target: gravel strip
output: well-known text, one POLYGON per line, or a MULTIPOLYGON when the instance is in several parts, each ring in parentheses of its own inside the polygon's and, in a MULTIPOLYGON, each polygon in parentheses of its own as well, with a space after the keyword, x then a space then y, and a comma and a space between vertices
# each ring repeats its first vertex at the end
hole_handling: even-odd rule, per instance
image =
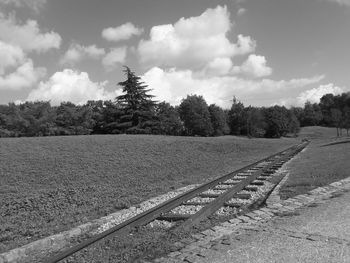
POLYGON ((176 222, 171 222, 163 220, 155 220, 151 222, 147 225, 147 226, 151 228, 158 227, 166 229, 170 228, 176 224, 176 222))
POLYGON ((216 199, 215 198, 211 198, 207 197, 204 198, 200 197, 195 197, 191 199, 187 202, 200 202, 207 203, 212 201, 216 199))
POLYGON ((221 216, 225 216, 229 215, 236 214, 239 212, 239 209, 235 207, 223 206, 225 207, 221 207, 217 212, 216 210, 216 215, 221 216))
POLYGON ((258 190, 254 192, 252 191, 243 190, 238 193, 246 194, 250 194, 252 198, 248 199, 244 199, 234 198, 230 199, 227 203, 232 204, 247 204, 252 203, 256 201, 263 196, 265 196, 265 194, 273 188, 274 184, 271 183, 265 180, 264 185, 258 187, 258 190))
POLYGON ((224 183, 235 184, 239 183, 240 181, 241 183, 241 180, 233 179, 229 179, 225 181, 224 182, 224 183))
POLYGON ((184 215, 190 214, 194 214, 200 210, 203 206, 199 205, 182 205, 180 206, 179 206, 170 211, 170 214, 186 214, 184 215))
POLYGON ((225 190, 229 189, 233 187, 233 185, 220 184, 216 186, 215 186, 214 190, 225 190))
POLYGON ((174 197, 192 189, 200 185, 189 185, 189 186, 181 188, 176 191, 170 192, 168 193, 143 202, 136 207, 132 207, 112 214, 108 216, 98 219, 103 222, 96 230, 91 233, 96 234, 100 233, 133 217, 160 204, 174 197))
POLYGON ((204 194, 222 194, 227 190, 219 190, 209 189, 203 192, 201 193, 204 194))
POLYGON ((242 176, 236 175, 234 178, 234 180, 239 181, 237 180, 242 180, 247 178, 247 176, 242 176))

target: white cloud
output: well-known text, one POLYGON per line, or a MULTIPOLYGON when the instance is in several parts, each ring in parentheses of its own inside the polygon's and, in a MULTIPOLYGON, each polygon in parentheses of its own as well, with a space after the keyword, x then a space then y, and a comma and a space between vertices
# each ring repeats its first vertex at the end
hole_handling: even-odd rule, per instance
POLYGON ((118 41, 130 39, 133 35, 141 35, 143 31, 143 29, 142 28, 138 28, 131 23, 129 22, 114 28, 111 27, 103 29, 102 33, 102 37, 107 40, 110 41, 118 42, 118 41))
POLYGON ((237 12, 237 15, 240 16, 244 14, 244 12, 245 14, 247 10, 244 8, 239 8, 237 12))
POLYGON ((297 104, 301 106, 305 104, 306 101, 310 101, 312 103, 319 103, 320 99, 323 95, 331 93, 331 94, 336 95, 345 92, 345 89, 334 85, 333 83, 331 83, 324 85, 320 85, 319 87, 307 90, 299 94, 299 95, 296 100, 297 104))
POLYGON ((233 66, 232 60, 230 58, 224 57, 226 58, 216 58, 212 61, 207 64, 204 69, 201 73, 202 76, 220 76, 227 75, 231 70, 233 66))
POLYGON ((0 75, 2 75, 5 73, 5 69, 12 67, 14 67, 24 62, 25 58, 25 55, 23 51, 20 47, 11 45, 3 42, 0 39, 0 75))
POLYGON ((64 64, 72 65, 86 58, 97 59, 101 58, 105 53, 105 49, 96 47, 96 45, 84 46, 75 43, 71 45, 62 58, 60 62, 61 64, 66 65, 64 64))
POLYGON ((46 72, 46 68, 34 68, 32 60, 28 58, 24 52, 20 47, 16 46, 0 41, 0 89, 17 90, 25 88, 31 87, 38 82, 40 78, 44 76, 46 72))
POLYGON ((266 102, 279 98, 282 93, 300 88, 312 84, 319 82, 325 76, 317 76, 310 78, 303 78, 277 81, 269 79, 257 80, 249 80, 233 76, 228 76, 196 77, 194 73, 190 70, 177 70, 173 69, 165 70, 155 67, 145 73, 142 78, 152 91, 158 101, 164 100, 174 105, 179 104, 184 97, 189 94, 195 94, 202 95, 209 104, 214 103, 226 108, 231 107, 233 95, 239 98, 243 101, 255 101, 256 105, 266 105, 266 102))
POLYGON ((31 87, 39 81, 39 79, 43 77, 46 73, 46 69, 44 68, 34 68, 33 63, 30 59, 26 59, 28 60, 21 65, 13 72, 9 74, 4 76, 0 74, 0 89, 18 90, 19 89, 31 87))
POLYGON ((242 65, 241 67, 235 67, 235 71, 238 72, 244 73, 251 76, 256 77, 263 77, 268 76, 272 74, 272 69, 266 65, 266 58, 263 56, 253 54, 252 53, 242 65))
POLYGON ((61 42, 61 38, 59 34, 52 31, 46 33, 42 33, 38 26, 37 21, 33 20, 28 20, 23 24, 18 23, 13 15, 6 17, 0 12, 0 32, 1 40, 10 44, 15 45, 21 47, 25 51, 30 51, 45 52, 50 49, 55 48, 59 48, 61 42))
POLYGON ((328 84, 324 84, 319 86, 315 88, 309 89, 302 92, 298 95, 293 98, 286 98, 280 99, 277 103, 273 103, 276 104, 283 105, 288 107, 292 106, 296 106, 303 107, 306 102, 309 101, 312 103, 319 103, 320 100, 323 95, 328 94, 338 95, 344 92, 350 91, 349 89, 342 87, 335 86, 332 82, 328 84))
POLYGON ((141 40, 138 46, 138 52, 140 57, 140 61, 145 65, 150 67, 155 66, 171 68, 173 67, 185 69, 187 68, 194 69, 202 69, 209 63, 218 58, 230 58, 236 55, 243 55, 254 51, 257 43, 248 36, 239 35, 237 43, 231 43, 226 35, 231 28, 230 15, 226 7, 219 6, 214 9, 208 9, 198 17, 182 18, 174 24, 160 25, 152 27, 149 40, 141 40))
POLYGON ((37 12, 41 9, 43 8, 47 1, 45 0, 0 0, 0 4, 10 5, 14 5, 16 7, 28 7, 37 12))
POLYGON ((111 49, 111 51, 106 54, 102 61, 102 63, 106 69, 106 70, 110 71, 114 69, 117 65, 122 64, 124 63, 126 58, 127 52, 127 48, 125 47, 121 47, 119 48, 115 48, 111 49))
POLYGON ((89 79, 88 73, 84 72, 79 72, 69 69, 65 69, 61 72, 57 72, 52 75, 49 80, 45 82, 41 82, 38 88, 31 91, 28 96, 27 101, 45 100, 45 101, 50 100, 52 105, 58 105, 62 102, 67 101, 78 104, 82 104, 89 100, 105 100, 112 99, 117 95, 112 92, 107 92, 105 89, 106 82, 101 83, 93 82, 89 79))

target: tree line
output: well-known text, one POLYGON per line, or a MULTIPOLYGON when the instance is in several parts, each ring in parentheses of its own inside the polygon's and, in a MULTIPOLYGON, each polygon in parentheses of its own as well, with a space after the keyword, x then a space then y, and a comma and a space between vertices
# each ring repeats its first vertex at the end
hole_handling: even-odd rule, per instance
POLYGON ((350 93, 336 96, 329 94, 323 96, 319 104, 306 103, 304 107, 296 107, 289 109, 282 106, 260 107, 247 106, 233 97, 231 109, 224 109, 214 104, 208 105, 203 96, 193 95, 188 95, 180 104, 175 107, 166 102, 154 102, 151 92, 138 76, 126 66, 124 70, 126 80, 117 84, 123 88, 123 94, 119 96, 113 101, 89 101, 83 105, 76 105, 70 102, 64 102, 57 106, 52 106, 46 101, 27 102, 17 105, 11 102, 7 105, 0 105, 0 137, 43 136, 100 134, 150 134, 200 136, 242 135, 252 137, 267 137, 296 136, 301 126, 318 125, 337 127, 338 133, 343 128, 349 130, 350 124, 350 93))
POLYGON ((349 136, 350 122, 350 92, 337 95, 330 94, 326 94, 321 98, 319 103, 314 103, 306 102, 303 108, 297 107, 292 108, 292 110, 299 120, 302 126, 316 126, 314 125, 329 127, 335 127, 337 132, 337 136, 341 136, 344 128, 347 132, 347 136, 349 136))

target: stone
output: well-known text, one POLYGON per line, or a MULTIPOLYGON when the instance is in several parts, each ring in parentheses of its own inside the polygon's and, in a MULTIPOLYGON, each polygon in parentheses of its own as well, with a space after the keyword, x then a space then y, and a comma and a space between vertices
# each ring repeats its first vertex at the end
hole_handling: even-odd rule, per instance
POLYGON ((182 254, 180 253, 182 252, 176 251, 170 253, 169 252, 168 257, 176 257, 182 254))
POLYGON ((239 219, 237 218, 236 218, 232 219, 231 219, 228 221, 232 224, 239 224, 243 222, 239 219))
POLYGON ((244 222, 247 223, 251 223, 254 221, 252 219, 248 217, 243 215, 244 216, 239 216, 238 218, 244 222))
POLYGON ((187 256, 184 260, 184 262, 193 263, 197 263, 201 262, 201 258, 195 255, 189 255, 191 256, 187 256))

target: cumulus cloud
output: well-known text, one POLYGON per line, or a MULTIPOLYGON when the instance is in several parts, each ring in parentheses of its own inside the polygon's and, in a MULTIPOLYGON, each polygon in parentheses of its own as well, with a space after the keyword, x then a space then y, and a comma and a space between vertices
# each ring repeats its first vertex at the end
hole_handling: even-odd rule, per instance
POLYGON ((77 63, 86 58, 97 59, 101 58, 105 53, 105 49, 96 47, 96 45, 84 46, 74 43, 69 48, 63 56, 59 62, 63 65, 69 64, 67 65, 73 65, 77 63))
POLYGON ((216 58, 207 64, 204 69, 199 75, 206 76, 220 76, 227 75, 231 70, 233 66, 233 63, 231 59, 226 57, 224 58, 216 58))
POLYGON ((27 7, 37 12, 41 9, 43 8, 47 1, 45 0, 0 0, 0 4, 7 5, 12 5, 16 7, 27 7))
POLYGON ((305 104, 306 101, 310 101, 312 103, 319 103, 320 100, 322 96, 329 93, 335 95, 345 92, 345 89, 334 85, 333 83, 328 83, 330 84, 320 85, 319 87, 307 90, 299 94, 299 95, 296 100, 297 104, 301 106, 305 104))
POLYGON ((0 40, 0 89, 17 90, 19 89, 31 87, 38 82, 40 78, 44 76, 46 72, 46 68, 35 68, 31 59, 28 58, 24 52, 20 47, 5 43, 0 40))
POLYGON ((202 69, 217 58, 230 58, 236 55, 243 55, 254 51, 256 47, 256 43, 251 37, 240 35, 238 37, 237 43, 231 43, 226 35, 231 29, 230 15, 226 7, 219 6, 213 9, 208 9, 198 17, 182 18, 174 24, 160 25, 152 27, 149 39, 140 41, 138 47, 138 53, 142 64, 149 67, 156 66, 170 68, 174 67, 184 69, 202 69))
POLYGON ((323 95, 328 94, 338 95, 339 94, 350 91, 349 89, 343 87, 339 87, 333 84, 334 83, 331 83, 327 84, 320 85, 316 88, 308 89, 300 93, 296 96, 293 98, 284 98, 280 99, 277 103, 273 103, 276 104, 283 105, 288 107, 293 106, 298 106, 302 107, 308 101, 312 103, 319 103, 320 100, 323 95))
POLYGON ((26 59, 28 60, 21 65, 13 72, 6 75, 0 75, 0 89, 17 90, 19 89, 31 87, 39 81, 39 79, 43 77, 46 73, 46 69, 44 68, 34 68, 33 63, 30 59, 26 59))
POLYGON ((153 67, 142 76, 143 81, 148 84, 157 100, 161 101, 164 100, 174 105, 179 104, 184 97, 188 94, 195 94, 202 95, 209 104, 214 103, 226 108, 231 107, 233 95, 245 101, 250 100, 261 101, 264 105, 268 101, 280 96, 286 91, 294 90, 318 82, 324 78, 324 76, 317 76, 310 78, 303 78, 277 81, 269 79, 257 80, 249 80, 233 76, 228 76, 196 77, 192 70, 178 70, 174 69, 164 70, 158 67, 153 67))
POLYGON ((105 56, 102 61, 102 63, 106 69, 108 71, 109 71, 113 70, 116 66, 121 64, 125 62, 126 57, 127 53, 127 47, 122 47, 118 48, 114 48, 109 51, 105 56))
POLYGON ((45 101, 50 100, 52 105, 59 105, 61 102, 68 101, 78 104, 82 104, 89 100, 106 100, 115 98, 115 93, 105 91, 106 82, 100 83, 94 82, 90 80, 88 73, 84 72, 79 72, 69 69, 64 69, 63 71, 54 73, 47 82, 40 82, 38 88, 31 91, 27 99, 28 101, 45 100, 45 101))
POLYGON ((235 67, 234 71, 238 73, 242 73, 255 77, 263 77, 268 76, 272 74, 272 69, 266 65, 266 58, 263 56, 253 54, 252 53, 242 65, 241 67, 235 67))
POLYGON ((24 62, 25 58, 25 55, 23 51, 20 47, 11 45, 3 42, 0 39, 0 75, 2 75, 5 73, 5 69, 12 67, 14 67, 24 62))
POLYGON ((37 21, 33 20, 28 20, 22 24, 17 22, 15 16, 11 15, 7 18, 4 14, 0 13, 0 32, 1 40, 7 43, 21 47, 25 51, 47 52, 50 49, 54 48, 58 49, 60 47, 61 39, 60 35, 57 33, 52 31, 46 33, 42 33, 38 25, 37 21))
POLYGON ((143 29, 142 28, 138 28, 134 25, 129 22, 117 27, 111 27, 103 29, 102 33, 102 37, 107 40, 110 41, 118 42, 118 41, 130 39, 133 36, 141 35, 143 31, 143 29))

